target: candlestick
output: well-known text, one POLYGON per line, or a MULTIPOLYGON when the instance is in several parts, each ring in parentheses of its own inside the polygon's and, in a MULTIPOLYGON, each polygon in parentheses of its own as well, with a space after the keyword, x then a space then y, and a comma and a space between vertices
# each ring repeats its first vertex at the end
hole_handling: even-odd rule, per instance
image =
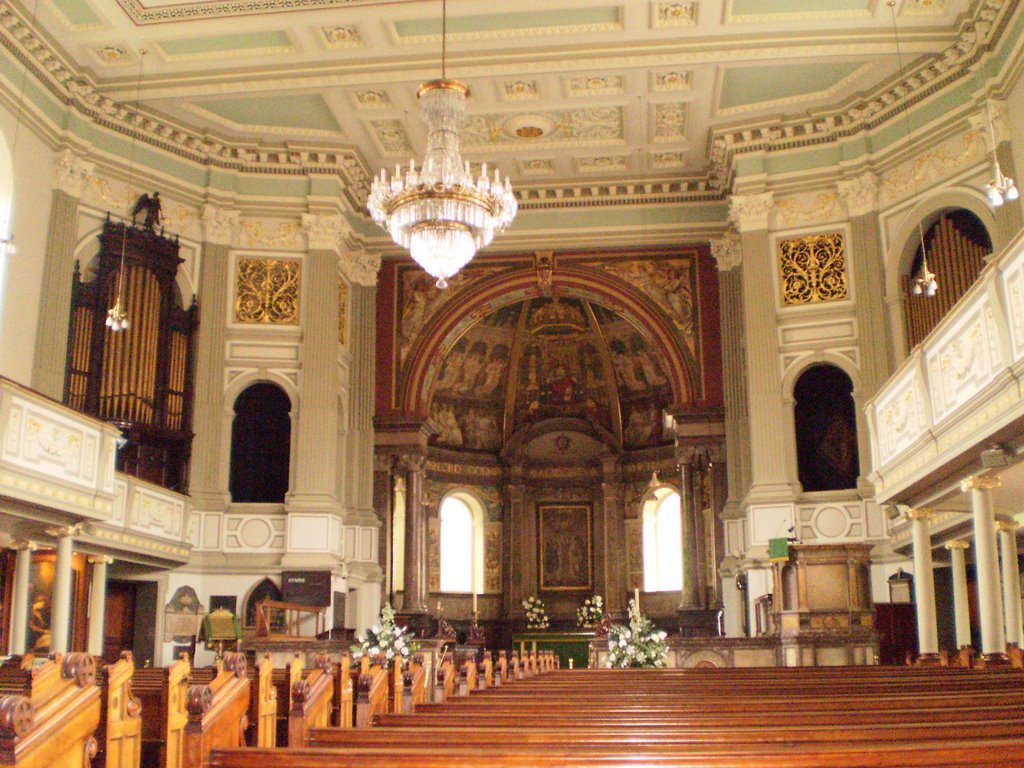
POLYGON ((477 594, 474 590, 472 597, 472 601, 473 611, 475 615, 478 608, 477 598, 477 594))
POLYGON ((639 612, 639 589, 635 587, 634 592, 634 602, 636 611, 639 612))

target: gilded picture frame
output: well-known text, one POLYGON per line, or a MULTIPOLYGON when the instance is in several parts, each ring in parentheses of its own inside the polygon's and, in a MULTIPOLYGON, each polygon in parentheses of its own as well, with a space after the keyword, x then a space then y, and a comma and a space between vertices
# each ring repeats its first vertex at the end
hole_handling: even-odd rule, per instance
POLYGON ((593 585, 592 564, 592 511, 590 505, 582 504, 547 503, 538 505, 538 552, 540 591, 550 591, 591 590, 593 585))

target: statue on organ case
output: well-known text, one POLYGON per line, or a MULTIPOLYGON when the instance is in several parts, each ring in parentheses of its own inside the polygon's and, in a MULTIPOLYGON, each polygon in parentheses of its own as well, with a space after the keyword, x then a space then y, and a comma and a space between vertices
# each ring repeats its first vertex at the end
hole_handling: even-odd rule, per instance
POLYGON ((143 193, 136 202, 131 213, 133 226, 135 226, 138 214, 143 213, 145 214, 142 226, 155 232, 157 228, 161 223, 161 202, 159 198, 159 192, 155 191, 151 195, 143 193))

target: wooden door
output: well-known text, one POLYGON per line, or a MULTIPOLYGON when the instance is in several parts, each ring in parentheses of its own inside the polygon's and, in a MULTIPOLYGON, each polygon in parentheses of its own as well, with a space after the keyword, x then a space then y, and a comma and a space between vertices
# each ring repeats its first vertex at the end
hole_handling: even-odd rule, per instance
POLYGON ((116 581, 108 581, 106 594, 103 657, 107 663, 115 663, 123 650, 133 650, 135 617, 136 585, 130 582, 116 581))

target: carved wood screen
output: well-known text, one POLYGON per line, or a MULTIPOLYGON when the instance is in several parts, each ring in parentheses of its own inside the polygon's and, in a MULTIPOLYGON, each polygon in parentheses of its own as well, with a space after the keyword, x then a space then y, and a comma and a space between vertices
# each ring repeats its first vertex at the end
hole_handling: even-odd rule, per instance
POLYGON ((936 274, 938 288, 935 296, 916 295, 911 291, 913 278, 917 275, 921 264, 920 247, 910 274, 902 277, 909 346, 913 347, 920 343, 976 280, 985 264, 984 258, 992 252, 990 240, 980 221, 967 211, 953 211, 942 216, 925 234, 929 268, 936 274))
POLYGON ((85 276, 75 267, 64 398, 69 406, 118 425, 129 442, 118 451, 118 469, 182 493, 187 489, 187 471, 192 434, 190 429, 192 392, 193 340, 198 319, 195 303, 186 311, 175 300, 175 274, 180 262, 177 241, 158 235, 150 230, 107 220, 100 236, 100 250, 96 272, 85 276), (105 326, 107 311, 116 298, 122 251, 125 259, 124 301, 130 320, 130 328, 115 333, 105 326))

